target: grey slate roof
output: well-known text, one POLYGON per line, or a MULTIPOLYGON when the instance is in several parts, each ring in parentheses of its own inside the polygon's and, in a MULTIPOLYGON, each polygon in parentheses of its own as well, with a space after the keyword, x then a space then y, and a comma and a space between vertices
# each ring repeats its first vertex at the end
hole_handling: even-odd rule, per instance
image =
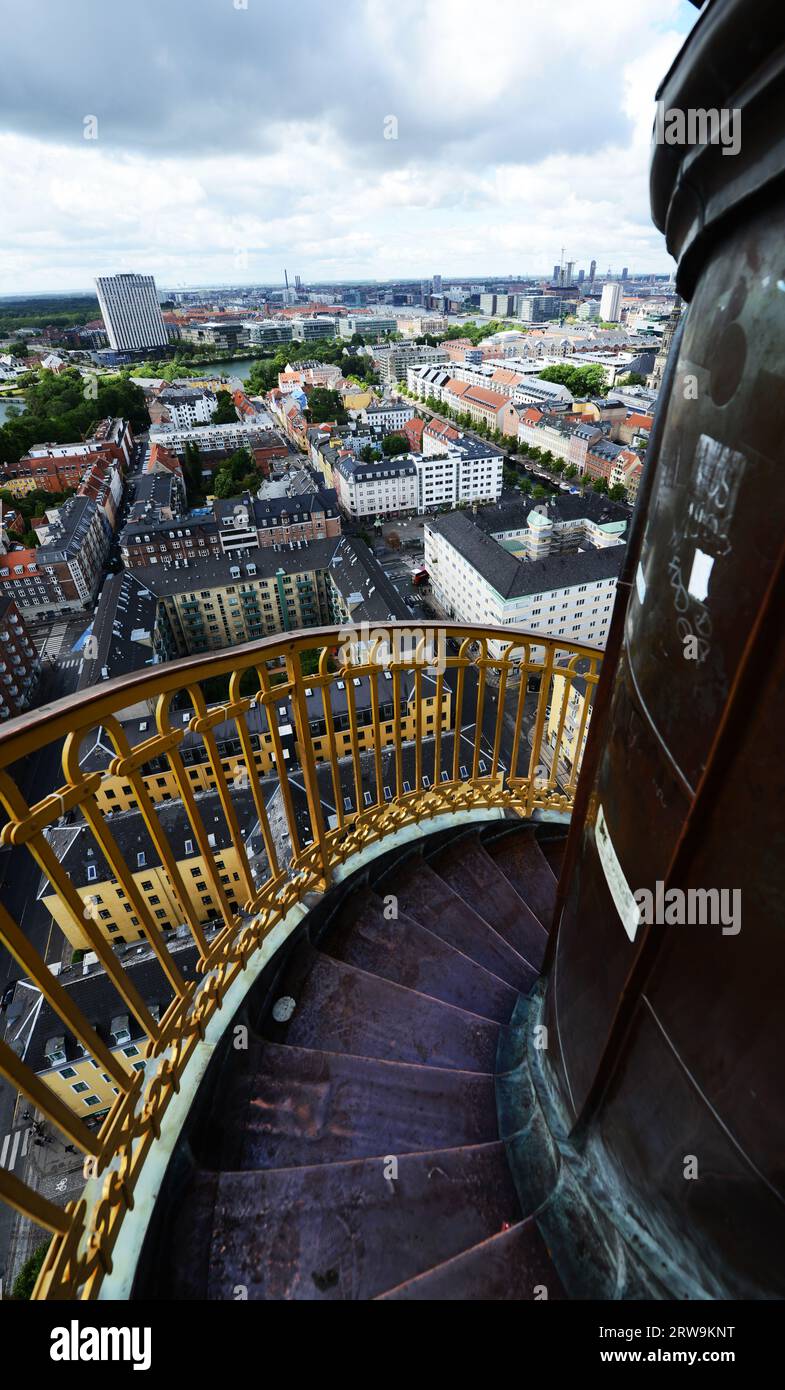
POLYGON ((440 517, 430 524, 430 529, 441 535, 458 550, 502 598, 511 599, 548 591, 562 589, 618 575, 625 547, 618 545, 547 557, 536 561, 518 560, 481 529, 465 513, 458 511, 440 517))
POLYGON ((152 641, 158 600, 136 571, 124 571, 105 580, 93 621, 92 634, 97 644, 95 657, 84 660, 78 683, 79 690, 98 684, 105 679, 138 670, 151 662, 153 657, 152 641))
POLYGON ((608 497, 590 490, 583 495, 561 492, 548 498, 535 501, 530 499, 516 500, 482 508, 475 518, 476 524, 490 535, 526 527, 528 516, 535 507, 539 510, 544 509, 549 519, 555 522, 575 521, 585 518, 598 525, 624 521, 629 522, 630 510, 622 504, 611 501, 608 497))

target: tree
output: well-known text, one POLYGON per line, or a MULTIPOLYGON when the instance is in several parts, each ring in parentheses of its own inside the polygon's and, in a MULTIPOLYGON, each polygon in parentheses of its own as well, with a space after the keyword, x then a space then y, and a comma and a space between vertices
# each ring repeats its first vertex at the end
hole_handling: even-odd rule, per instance
POLYGON ((608 495, 611 500, 618 501, 626 501, 627 495, 625 487, 621 484, 616 483, 608 489, 608 495))
POLYGON ((565 363, 543 369, 538 375, 540 379, 565 386, 575 396, 603 396, 606 390, 606 375, 604 369, 597 365, 578 367, 565 363))
POLYGON ((555 459, 551 466, 551 471, 557 475, 563 475, 566 465, 565 461, 561 459, 555 459))
POLYGON ((316 424, 334 421, 342 425, 349 420, 340 392, 321 387, 314 387, 308 397, 308 412, 312 423, 316 424))
POLYGON ((56 375, 48 371, 40 371, 34 384, 27 387, 23 393, 26 408, 23 414, 7 420, 0 430, 0 462, 16 462, 34 444, 44 440, 61 443, 83 438, 93 429, 99 420, 109 416, 127 418, 135 431, 149 427, 149 417, 142 387, 130 381, 127 374, 103 375, 93 378, 94 390, 86 391, 86 382, 76 369, 68 369, 56 375))
POLYGON ((189 502, 192 506, 194 499, 203 497, 203 475, 201 453, 198 445, 192 441, 186 442, 183 458, 183 469, 189 502))
POLYGON ((410 445, 408 439, 403 435, 393 433, 386 436, 382 442, 382 448, 384 456, 389 457, 394 457, 409 452, 410 445))
POLYGON ((30 1300, 40 1271, 44 1261, 50 1242, 46 1240, 37 1246, 31 1255, 22 1266, 14 1282, 12 1290, 13 1298, 21 1300, 30 1300))
POLYGON ((603 478, 599 478, 593 481, 592 486, 594 491, 601 494, 608 494, 608 482, 603 478))
POLYGON ((572 480, 578 475, 578 468, 570 462, 565 469, 564 474, 565 478, 572 480))
POLYGON ((222 389, 217 392, 217 404, 212 414, 212 424, 220 424, 233 423, 237 421, 237 411, 229 390, 222 389))
POLYGON ((638 373, 634 372, 630 372, 624 376, 617 379, 616 385, 628 386, 639 385, 644 386, 646 381, 645 377, 638 373))
POLYGON ((370 444, 366 444, 361 449, 359 455, 360 459, 366 462, 374 462, 379 460, 382 455, 370 444))
POLYGON ((255 491, 263 480, 264 475, 256 466, 253 456, 248 448, 241 448, 224 461, 213 482, 213 492, 216 497, 223 499, 235 496, 244 491, 255 491))

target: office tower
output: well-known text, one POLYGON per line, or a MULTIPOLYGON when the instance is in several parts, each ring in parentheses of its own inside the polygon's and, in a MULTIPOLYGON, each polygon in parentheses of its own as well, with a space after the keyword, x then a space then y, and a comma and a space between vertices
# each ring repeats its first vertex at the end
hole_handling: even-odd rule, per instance
POLYGON ((622 269, 621 278, 622 282, 626 281, 628 274, 628 267, 626 266, 622 269))
POLYGON ((585 271, 582 267, 577 274, 577 284, 582 285, 585 278, 585 271))
POLYGON ((432 290, 433 294, 440 294, 442 290, 442 279, 441 275, 434 275, 432 282, 432 290))
POLYGON ((574 280, 573 272, 574 268, 574 262, 567 262, 564 271, 564 278, 563 282, 565 286, 569 286, 573 284, 574 280))
POLYGON ((557 285, 561 285, 561 267, 559 263, 555 263, 553 268, 552 283, 557 285))
POLYGON ((129 273, 96 278, 98 300, 111 348, 118 352, 168 346, 167 331, 159 304, 153 277, 129 273))
POLYGON ((603 287, 600 306, 600 316, 602 320, 609 322, 619 322, 623 287, 617 282, 608 282, 603 287))
POLYGON ((590 264, 589 275, 589 285, 593 286, 595 280, 596 270, 596 260, 593 259, 590 264))

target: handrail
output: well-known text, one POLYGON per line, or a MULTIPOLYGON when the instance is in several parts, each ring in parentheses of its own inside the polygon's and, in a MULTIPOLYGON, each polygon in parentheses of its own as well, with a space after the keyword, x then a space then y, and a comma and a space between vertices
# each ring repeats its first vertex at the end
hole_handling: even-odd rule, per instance
POLYGON ((338 866, 405 826, 478 808, 527 816, 549 811, 569 816, 603 653, 592 647, 535 633, 434 621, 425 629, 394 622, 359 634, 345 626, 316 628, 149 667, 14 719, 0 730, 0 843, 32 859, 44 878, 43 898, 70 944, 93 952, 118 995, 117 1011, 133 1018, 144 1068, 133 1070, 121 1047, 99 1034, 5 909, 0 909, 0 940, 38 988, 86 1067, 91 1058, 112 1085, 98 1129, 60 1077, 63 1056, 36 1070, 4 1044, 0 1048, 0 1073, 86 1156, 86 1173, 96 1181, 62 1212, 17 1178, 0 1169, 0 1198, 54 1234, 37 1284, 36 1297, 91 1298, 98 1293, 144 1166, 197 1045, 274 927, 311 892, 326 890, 338 866), (165 1007, 153 1009, 112 944, 131 935, 160 968, 165 1007), (29 804, 22 792, 25 757, 60 743, 64 783, 37 789, 40 799, 29 804), (184 941, 197 961, 194 980, 176 957, 184 941), (210 703, 203 687, 219 678, 224 682, 220 702, 210 703), (130 863, 130 841, 148 846, 130 863))

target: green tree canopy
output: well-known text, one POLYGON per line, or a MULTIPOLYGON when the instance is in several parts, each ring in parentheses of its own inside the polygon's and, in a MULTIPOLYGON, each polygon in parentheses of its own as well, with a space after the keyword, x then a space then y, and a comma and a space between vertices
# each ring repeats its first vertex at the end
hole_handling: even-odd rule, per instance
POLYGON ((263 472, 257 468, 252 454, 248 448, 240 448, 224 461, 213 479, 213 494, 222 500, 238 495, 245 491, 256 491, 265 477, 263 472))
POLYGON ((217 404, 212 414, 212 423, 217 425, 228 423, 235 423, 237 419, 237 412, 231 394, 228 390, 222 389, 217 392, 217 404))
POLYGON ((315 424, 334 421, 340 424, 347 422, 348 417, 340 392, 321 387, 314 387, 308 397, 308 410, 311 422, 315 424))
POLYGON ((382 446, 383 454, 387 457, 394 457, 408 452, 410 448, 409 442, 406 436, 396 433, 390 433, 382 440, 382 446))
POLYGON ((48 371, 41 372, 36 381, 24 390, 25 412, 8 420, 0 429, 0 462, 16 462, 33 445, 46 440, 61 443, 81 440, 103 417, 118 416, 129 420, 133 429, 138 430, 149 427, 150 421, 142 389, 125 374, 83 377, 76 369, 68 369, 56 375, 48 371))
POLYGON ((603 368, 598 365, 590 365, 579 367, 564 363, 543 369, 538 375, 540 379, 565 386, 574 397, 604 396, 607 387, 606 374, 603 368))

